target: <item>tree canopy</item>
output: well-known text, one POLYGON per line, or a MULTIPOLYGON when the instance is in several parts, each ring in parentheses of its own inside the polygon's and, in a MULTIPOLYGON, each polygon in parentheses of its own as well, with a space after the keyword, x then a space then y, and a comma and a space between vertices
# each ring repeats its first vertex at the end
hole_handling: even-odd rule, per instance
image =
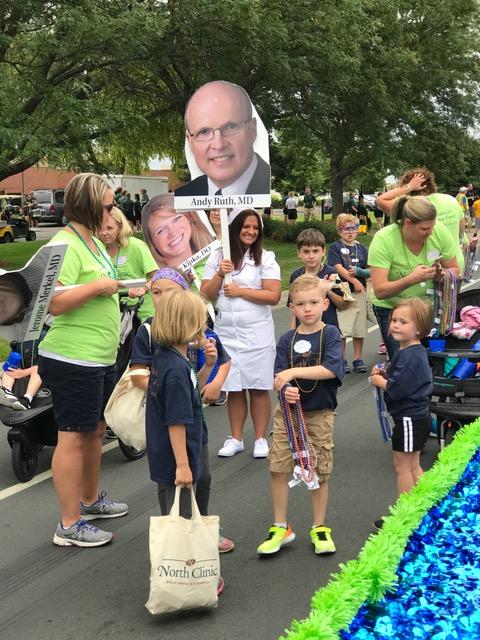
POLYGON ((478 112, 479 48, 477 42, 478 0, 396 0, 298 0, 294 3, 275 0, 56 0, 3 0, 0 10, 0 180, 43 160, 55 166, 102 171, 134 172, 147 167, 151 155, 168 156, 182 168, 184 136, 183 115, 186 102, 197 87, 208 80, 226 79, 244 86, 272 134, 272 169, 278 181, 293 182, 300 189, 308 182, 330 183, 337 211, 341 206, 344 181, 350 184, 361 169, 368 180, 385 166, 392 172, 419 162, 440 173, 445 184, 449 173, 469 177, 480 163, 468 129, 475 126, 478 112))

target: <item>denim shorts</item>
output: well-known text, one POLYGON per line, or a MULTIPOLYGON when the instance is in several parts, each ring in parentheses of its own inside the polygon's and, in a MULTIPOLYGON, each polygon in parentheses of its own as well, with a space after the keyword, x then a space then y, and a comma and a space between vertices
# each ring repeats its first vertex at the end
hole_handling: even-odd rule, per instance
POLYGON ((44 385, 51 390, 54 415, 59 431, 84 432, 91 432, 95 431, 99 422, 104 419, 104 410, 115 385, 115 365, 90 367, 64 362, 39 355, 38 366, 38 371, 44 385))

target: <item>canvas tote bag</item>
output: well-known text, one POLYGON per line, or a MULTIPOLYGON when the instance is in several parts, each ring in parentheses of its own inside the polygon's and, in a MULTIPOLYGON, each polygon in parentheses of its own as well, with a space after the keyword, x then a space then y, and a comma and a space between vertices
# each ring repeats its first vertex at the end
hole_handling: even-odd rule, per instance
POLYGON ((145 413, 146 393, 139 388, 134 386, 131 378, 137 375, 149 376, 150 371, 146 369, 135 369, 131 371, 127 368, 115 387, 105 409, 105 420, 115 434, 128 446, 138 449, 146 449, 145 413))
POLYGON ((218 546, 219 534, 219 516, 201 516, 192 490, 191 489, 192 509, 192 519, 187 519, 179 516, 180 487, 177 487, 173 506, 169 516, 150 517, 150 556, 151 562, 150 593, 146 608, 153 614, 158 614, 200 607, 216 607, 218 602, 217 587, 220 575, 220 566, 218 546))

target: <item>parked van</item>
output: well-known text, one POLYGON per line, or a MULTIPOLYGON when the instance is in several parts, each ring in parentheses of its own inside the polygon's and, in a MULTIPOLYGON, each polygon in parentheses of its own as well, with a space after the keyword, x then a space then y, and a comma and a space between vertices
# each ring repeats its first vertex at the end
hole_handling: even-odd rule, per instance
POLYGON ((64 226, 66 223, 64 216, 64 189, 43 189, 39 190, 33 190, 33 194, 36 200, 37 204, 34 214, 39 220, 41 222, 54 222, 58 225, 64 226))

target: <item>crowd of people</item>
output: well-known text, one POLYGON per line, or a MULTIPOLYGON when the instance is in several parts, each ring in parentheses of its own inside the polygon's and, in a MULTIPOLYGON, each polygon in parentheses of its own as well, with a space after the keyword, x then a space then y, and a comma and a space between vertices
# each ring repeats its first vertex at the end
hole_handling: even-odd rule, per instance
MULTIPOLYGON (((328 482, 333 466, 333 427, 338 391, 346 374, 367 374, 362 352, 369 314, 369 281, 371 302, 390 360, 390 367, 371 369, 371 384, 383 390, 393 420, 392 447, 399 494, 412 488, 422 473, 419 456, 430 430, 429 399, 432 392, 432 375, 423 341, 432 329, 431 301, 435 282, 446 268, 458 278, 463 269, 464 214, 457 199, 438 195, 433 175, 424 168, 414 168, 401 178, 398 187, 378 197, 377 206, 390 217, 390 224, 376 232, 369 249, 357 240, 360 218, 353 211, 336 216, 338 239, 327 249, 325 238, 317 229, 305 229, 296 237, 299 266, 292 272, 287 304, 291 312, 290 328, 276 343, 272 308, 281 298, 281 273, 274 253, 263 248, 263 218, 255 209, 233 210, 229 215, 230 258, 219 249, 212 252, 204 269, 200 291, 194 292, 188 279, 176 267, 195 251, 201 233, 197 215, 174 211, 172 194, 162 194, 143 204, 142 227, 146 243, 132 236, 132 223, 124 206, 129 194, 115 195, 102 177, 83 173, 72 179, 65 191, 66 226, 52 239, 68 246, 58 285, 79 285, 54 297, 50 309, 55 319, 39 348, 38 376, 51 391, 59 438, 52 462, 53 479, 60 505, 60 519, 54 534, 55 545, 100 546, 112 541, 112 534, 91 525, 89 520, 126 516, 128 505, 108 499, 99 488, 101 445, 106 427, 103 412, 113 389, 120 328, 118 293, 122 280, 144 278, 146 285, 129 291, 131 297, 144 297, 141 324, 134 339, 130 368, 145 369, 148 375, 135 375, 134 384, 146 393, 146 432, 150 477, 157 484, 161 513, 169 513, 177 486, 195 488, 200 512, 207 515, 211 484, 207 426, 202 406, 226 394, 230 433, 217 455, 229 458, 245 450, 244 431, 249 412, 255 434, 252 457, 269 460, 274 521, 256 552, 271 555, 296 538, 287 516, 289 475, 305 481, 311 492, 313 517, 310 539, 317 555, 335 552, 331 528, 327 526, 328 482), (268 441, 271 419, 270 391, 276 391, 281 399, 274 412, 272 438, 268 441), (214 329, 204 336, 209 323, 207 301, 215 305, 214 329), (349 337, 354 348, 351 368, 346 354, 349 337), (300 402, 304 413, 291 411, 300 402)), ((231 551, 235 543, 221 536, 218 550, 231 551)), ((210 221, 220 235, 218 212, 210 212, 210 221)), ((188 501, 182 498, 181 511, 187 518, 190 513, 188 501)))

